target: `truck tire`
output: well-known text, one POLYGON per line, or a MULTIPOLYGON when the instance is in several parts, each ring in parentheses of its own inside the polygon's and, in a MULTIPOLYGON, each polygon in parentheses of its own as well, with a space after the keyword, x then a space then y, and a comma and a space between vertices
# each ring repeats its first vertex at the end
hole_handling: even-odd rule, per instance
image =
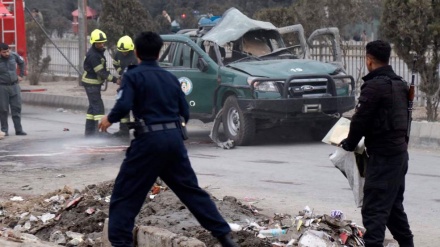
POLYGON ((254 138, 256 130, 255 120, 248 115, 244 114, 242 110, 239 107, 235 96, 229 96, 226 100, 223 107, 223 113, 222 120, 224 128, 225 133, 229 139, 233 140, 236 146, 242 146, 249 145, 254 138))

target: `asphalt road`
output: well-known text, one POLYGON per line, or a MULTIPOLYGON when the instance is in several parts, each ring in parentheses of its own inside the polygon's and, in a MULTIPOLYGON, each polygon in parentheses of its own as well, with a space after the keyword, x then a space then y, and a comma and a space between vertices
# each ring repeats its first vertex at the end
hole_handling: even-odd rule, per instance
MULTIPOLYGON (((307 131, 300 130, 296 132, 286 133, 287 129, 279 131, 274 135, 267 133, 259 134, 254 146, 240 147, 230 150, 219 149, 208 139, 210 124, 194 121, 189 124, 189 138, 187 145, 192 164, 198 176, 200 184, 218 198, 228 195, 233 196, 246 203, 251 203, 264 213, 270 215, 276 212, 295 215, 307 205, 317 213, 326 214, 335 209, 342 210, 348 218, 361 225, 360 209, 355 206, 352 193, 347 181, 340 171, 333 167, 328 158, 335 148, 322 143, 309 141, 307 137, 307 131)), ((83 138, 85 113, 68 111, 63 112, 50 108, 42 108, 25 105, 22 123, 29 136, 15 136, 12 128, 9 137, 0 141, 0 199, 7 200, 11 195, 31 196, 49 192, 67 186, 80 189, 89 184, 94 184, 115 178, 124 155, 124 151, 129 142, 111 138, 87 139, 83 138)), ((415 236, 416 246, 431 247, 438 246, 440 242, 440 196, 438 192, 440 173, 440 151, 410 149, 410 165, 404 204, 415 236)), ((116 131, 118 126, 112 126, 111 132, 116 131)))

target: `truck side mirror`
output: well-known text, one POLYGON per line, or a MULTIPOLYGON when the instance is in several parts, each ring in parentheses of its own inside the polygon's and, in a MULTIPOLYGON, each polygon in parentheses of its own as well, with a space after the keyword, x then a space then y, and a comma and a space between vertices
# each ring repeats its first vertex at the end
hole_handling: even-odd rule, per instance
POLYGON ((208 70, 209 66, 205 59, 201 58, 199 58, 197 62, 197 68, 202 72, 206 72, 208 70))

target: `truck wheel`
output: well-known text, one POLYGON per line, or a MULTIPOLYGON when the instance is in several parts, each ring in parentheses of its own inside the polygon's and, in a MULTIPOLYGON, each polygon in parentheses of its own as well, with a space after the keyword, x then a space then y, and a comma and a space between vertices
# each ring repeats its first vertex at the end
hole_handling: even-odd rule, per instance
POLYGON ((229 96, 226 100, 223 107, 223 113, 222 120, 224 128, 225 133, 229 139, 233 140, 237 146, 242 146, 249 145, 254 138, 256 129, 255 120, 249 116, 244 114, 238 105, 237 100, 235 96, 229 96))

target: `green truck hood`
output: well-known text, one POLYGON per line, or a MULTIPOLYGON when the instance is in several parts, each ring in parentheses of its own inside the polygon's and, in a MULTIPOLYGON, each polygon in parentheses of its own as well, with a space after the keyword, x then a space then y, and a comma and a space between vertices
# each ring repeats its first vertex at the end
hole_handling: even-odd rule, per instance
POLYGON ((277 78, 286 78, 292 75, 315 74, 333 74, 339 68, 335 65, 321 62, 313 60, 297 59, 282 59, 280 60, 269 60, 250 62, 246 62, 232 63, 228 65, 228 67, 239 70, 248 74, 252 76, 258 77, 277 78))

